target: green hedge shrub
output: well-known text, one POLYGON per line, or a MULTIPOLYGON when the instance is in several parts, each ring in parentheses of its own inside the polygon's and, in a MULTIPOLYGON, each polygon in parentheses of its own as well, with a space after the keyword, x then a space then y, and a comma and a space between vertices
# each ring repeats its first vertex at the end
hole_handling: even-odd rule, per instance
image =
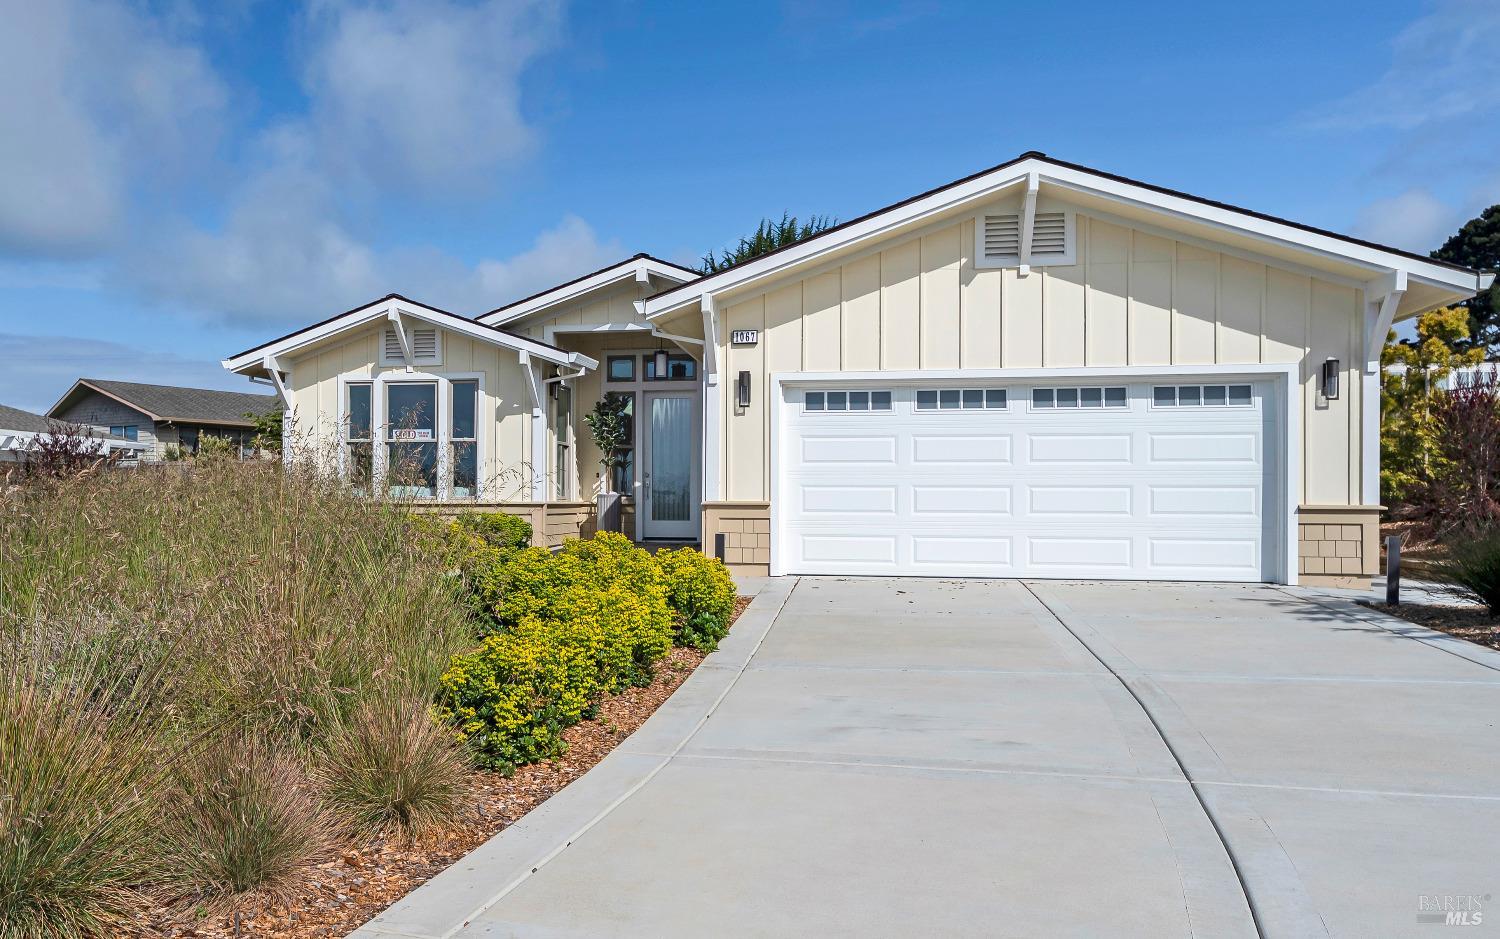
POLYGON ((674 617, 668 605, 664 574, 654 558, 619 534, 603 533, 588 541, 569 541, 555 554, 539 547, 521 550, 495 571, 496 601, 491 612, 501 631, 487 637, 478 649, 457 657, 442 680, 441 716, 454 722, 480 764, 507 772, 522 764, 557 755, 562 750, 561 730, 592 714, 602 694, 650 682, 654 664, 672 648, 674 617))
POLYGON ((732 578, 723 562, 692 548, 683 548, 676 551, 663 551, 654 556, 665 577, 668 604, 676 615, 677 643, 708 652, 716 649, 719 641, 727 634, 733 612, 736 593, 732 578))
POLYGON ((505 551, 517 551, 530 546, 533 532, 532 525, 522 517, 505 513, 467 513, 456 517, 455 525, 480 537, 490 546, 505 551))

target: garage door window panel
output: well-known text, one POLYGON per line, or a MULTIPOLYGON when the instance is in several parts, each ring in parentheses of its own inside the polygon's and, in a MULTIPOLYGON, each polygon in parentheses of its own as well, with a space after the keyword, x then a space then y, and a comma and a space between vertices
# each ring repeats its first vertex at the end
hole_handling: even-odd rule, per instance
POLYGON ((892 407, 892 393, 887 390, 853 390, 849 391, 806 391, 803 398, 803 408, 805 412, 853 412, 890 411, 892 407))
POLYGON ((952 410, 1004 410, 1007 405, 1007 395, 1005 389, 919 389, 915 394, 916 410, 921 411, 952 410))
POLYGON ((1039 387, 1032 390, 1031 407, 1035 410, 1122 409, 1128 407, 1128 395, 1125 386, 1090 387, 1039 387))

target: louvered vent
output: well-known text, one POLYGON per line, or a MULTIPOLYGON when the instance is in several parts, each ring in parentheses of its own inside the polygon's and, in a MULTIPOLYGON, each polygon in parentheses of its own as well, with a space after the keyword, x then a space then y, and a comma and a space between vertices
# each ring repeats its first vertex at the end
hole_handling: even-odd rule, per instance
POLYGON ((1000 215, 985 215, 984 220, 984 256, 990 258, 1008 258, 1018 256, 1020 247, 1019 243, 1020 217, 1014 213, 1000 215))
POLYGON ((1039 212, 1035 214, 1031 249, 1033 256, 1061 256, 1067 254, 1065 214, 1061 212, 1039 212))
POLYGON ((383 356, 386 360, 401 361, 404 356, 399 336, 393 328, 386 328, 384 335, 384 347, 383 356))
MULTIPOLYGON (((411 342, 414 363, 436 364, 440 359, 438 332, 436 328, 417 328, 407 330, 411 342)), ((383 345, 383 359, 390 363, 404 362, 404 358, 400 338, 394 327, 389 327, 384 330, 383 345)))
POLYGON ((413 329, 411 334, 414 358, 419 361, 429 361, 437 358, 437 332, 435 328, 413 329))

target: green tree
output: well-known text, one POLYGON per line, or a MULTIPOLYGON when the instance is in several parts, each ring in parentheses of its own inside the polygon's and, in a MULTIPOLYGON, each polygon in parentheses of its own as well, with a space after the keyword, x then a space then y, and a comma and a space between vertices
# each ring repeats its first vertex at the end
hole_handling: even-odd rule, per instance
POLYGON ((247 412, 244 416, 253 422, 254 433, 251 444, 255 449, 276 452, 281 450, 283 443, 283 423, 284 407, 278 402, 276 407, 264 413, 247 412))
POLYGON ((703 257, 698 271, 703 274, 712 274, 751 259, 805 239, 827 230, 837 224, 836 220, 826 216, 813 216, 804 223, 785 212, 779 222, 764 217, 752 235, 740 238, 738 244, 717 254, 711 251, 703 257))
MULTIPOLYGON (((1434 258, 1478 269, 1493 270, 1500 266, 1500 204, 1490 206, 1465 225, 1430 256, 1434 258)), ((1500 311, 1497 307, 1494 289, 1490 288, 1480 292, 1473 298, 1459 304, 1468 312, 1468 335, 1454 347, 1459 349, 1500 347, 1500 311)))
POLYGON ((1381 485, 1383 498, 1392 503, 1407 502, 1416 497, 1435 471, 1439 455, 1438 427, 1432 412, 1438 382, 1456 368, 1483 361, 1485 349, 1468 344, 1470 312, 1460 307, 1435 309, 1418 318, 1415 340, 1397 341, 1393 330, 1382 352, 1381 451, 1381 485), (1405 366, 1391 371, 1387 366, 1405 366))

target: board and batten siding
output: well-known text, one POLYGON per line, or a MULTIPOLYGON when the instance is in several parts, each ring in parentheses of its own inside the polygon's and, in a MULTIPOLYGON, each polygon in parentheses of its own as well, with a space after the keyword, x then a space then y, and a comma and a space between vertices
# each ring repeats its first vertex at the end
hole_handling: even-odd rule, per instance
MULTIPOLYGON (((416 373, 442 375, 483 373, 478 419, 482 436, 480 473, 486 499, 525 499, 530 497, 530 396, 516 353, 443 329, 441 366, 417 365, 416 373)), ((336 453, 346 406, 339 398, 339 380, 370 380, 376 375, 404 376, 405 368, 379 366, 379 344, 383 327, 373 327, 342 341, 290 359, 290 392, 298 445, 309 447, 320 459, 336 453)))
POLYGON ((1358 289, 1077 214, 1077 264, 1035 268, 1024 278, 1014 269, 975 269, 973 219, 886 245, 796 281, 779 284, 723 307, 722 337, 742 328, 762 331, 759 344, 721 346, 724 375, 746 370, 756 377, 751 405, 740 410, 725 393, 720 488, 728 501, 767 501, 770 497, 768 378, 774 372, 1300 363, 1303 413, 1303 504, 1358 505, 1360 498, 1359 367, 1363 295, 1358 289), (1340 359, 1342 396, 1326 402, 1317 390, 1321 363, 1330 356, 1340 359))

